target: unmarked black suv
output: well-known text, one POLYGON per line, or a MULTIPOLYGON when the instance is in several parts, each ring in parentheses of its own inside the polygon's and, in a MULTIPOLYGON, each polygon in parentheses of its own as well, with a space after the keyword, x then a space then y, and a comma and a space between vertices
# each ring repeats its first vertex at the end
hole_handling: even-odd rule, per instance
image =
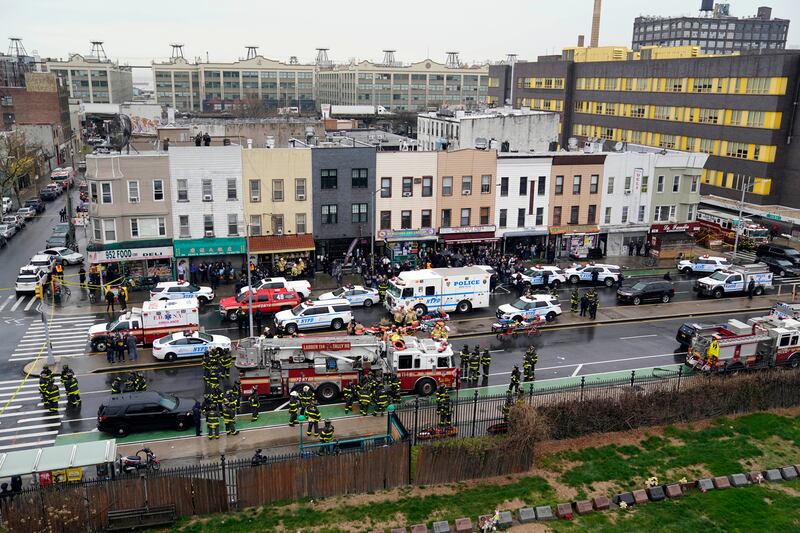
POLYGON ((113 434, 118 437, 123 437, 133 432, 163 429, 183 430, 193 425, 193 412, 194 400, 186 398, 180 398, 164 393, 153 391, 133 392, 114 395, 102 402, 98 410, 98 419, 97 426, 100 431, 113 434))
POLYGON ((766 256, 779 258, 789 260, 796 266, 800 266, 800 251, 794 248, 787 246, 769 243, 759 245, 756 249, 756 256, 760 258, 766 256))
POLYGON ((646 301, 658 301, 663 303, 667 303, 674 297, 675 291, 672 283, 665 280, 657 281, 640 281, 630 287, 624 287, 617 290, 617 299, 623 303, 632 303, 636 305, 646 301))

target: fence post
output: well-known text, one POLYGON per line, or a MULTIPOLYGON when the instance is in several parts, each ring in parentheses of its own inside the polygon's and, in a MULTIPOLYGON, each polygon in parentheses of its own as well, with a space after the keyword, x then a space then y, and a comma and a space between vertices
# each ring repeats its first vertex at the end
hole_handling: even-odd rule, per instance
POLYGON ((473 405, 472 422, 472 437, 475 437, 476 426, 477 410, 477 406, 479 394, 477 388, 474 393, 473 405))
POLYGON ((633 387, 635 382, 635 370, 632 370, 631 373, 631 378, 630 383, 631 387, 633 387))
POLYGON ((227 482, 226 467, 226 463, 225 454, 223 453, 220 458, 221 466, 222 479, 225 486, 226 496, 228 492, 227 482))
POLYGON ((529 392, 528 390, 529 398, 529 405, 533 404, 532 403, 532 400, 534 384, 532 381, 529 385, 529 392))
POLYGON ((416 445, 417 443, 417 435, 418 431, 417 427, 418 423, 419 407, 419 397, 415 397, 415 409, 414 413, 413 436, 413 444, 416 445))
POLYGON ((683 365, 680 365, 679 367, 677 385, 677 392, 680 392, 680 388, 682 373, 683 365))
POLYGON ((580 391, 580 400, 583 401, 584 395, 585 380, 585 376, 581 376, 580 391))

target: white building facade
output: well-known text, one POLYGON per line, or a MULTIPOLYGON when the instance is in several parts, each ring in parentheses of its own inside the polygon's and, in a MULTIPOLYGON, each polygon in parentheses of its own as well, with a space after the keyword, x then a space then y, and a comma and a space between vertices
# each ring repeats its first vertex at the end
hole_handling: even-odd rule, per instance
POLYGON ((550 179, 552 156, 547 154, 517 153, 497 153, 496 207, 495 212, 496 237, 503 237, 507 252, 513 251, 517 244, 528 245, 538 242, 544 243, 548 235, 550 179))

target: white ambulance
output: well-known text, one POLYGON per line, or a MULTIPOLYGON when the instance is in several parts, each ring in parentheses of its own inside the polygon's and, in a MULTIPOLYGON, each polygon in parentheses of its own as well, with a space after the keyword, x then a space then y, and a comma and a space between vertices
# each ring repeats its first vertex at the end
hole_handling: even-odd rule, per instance
POLYGON ((478 266, 469 267, 428 269, 404 272, 390 280, 384 304, 389 311, 393 312, 399 308, 413 307, 419 317, 429 312, 441 310, 448 312, 456 311, 465 313, 475 308, 489 307, 491 274, 478 266))

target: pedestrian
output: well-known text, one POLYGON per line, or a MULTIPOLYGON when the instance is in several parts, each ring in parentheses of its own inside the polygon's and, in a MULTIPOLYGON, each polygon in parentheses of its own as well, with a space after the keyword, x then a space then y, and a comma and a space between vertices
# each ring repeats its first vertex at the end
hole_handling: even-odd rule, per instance
POLYGON ((112 365, 115 361, 115 347, 113 339, 108 339, 107 344, 106 350, 107 362, 112 365))
POLYGON ((107 307, 106 311, 113 315, 115 311, 114 304, 115 296, 110 286, 106 288, 105 299, 107 303, 107 307))
POLYGON ((83 266, 81 266, 78 273, 79 275, 79 281, 81 289, 86 287, 86 271, 83 266))
POLYGON ((643 241, 640 239, 636 241, 636 256, 641 256, 642 254, 641 255, 643 245, 643 241))
POLYGON ((114 343, 116 354, 116 362, 125 362, 125 350, 126 344, 123 338, 120 334, 116 333, 114 336, 114 343))
POLYGON ((127 289, 124 285, 119 287, 118 299, 121 311, 125 312, 127 308, 128 293, 127 289))
POLYGON ((202 435, 201 426, 201 403, 196 400, 192 409, 193 420, 196 433, 198 437, 202 435))
POLYGON ((754 279, 751 278, 747 286, 747 291, 748 299, 752 300, 756 285, 754 279))
POLYGON ((128 352, 128 357, 129 361, 133 362, 137 360, 138 356, 137 347, 137 340, 134 334, 128 333, 125 339, 128 352))
POLYGON ((181 282, 185 281, 185 261, 181 261, 178 265, 177 267, 178 281, 181 282))
POLYGON ((629 256, 633 256, 635 245, 635 243, 633 239, 630 239, 628 243, 628 254, 629 256))
POLYGON ((301 408, 301 404, 299 398, 298 392, 293 390, 290 394, 289 405, 288 403, 289 421, 289 426, 292 427, 297 424, 297 420, 298 414, 301 408))
POLYGON ((580 298, 580 315, 581 317, 585 317, 588 309, 589 303, 589 299, 587 295, 587 293, 583 293, 580 298))

